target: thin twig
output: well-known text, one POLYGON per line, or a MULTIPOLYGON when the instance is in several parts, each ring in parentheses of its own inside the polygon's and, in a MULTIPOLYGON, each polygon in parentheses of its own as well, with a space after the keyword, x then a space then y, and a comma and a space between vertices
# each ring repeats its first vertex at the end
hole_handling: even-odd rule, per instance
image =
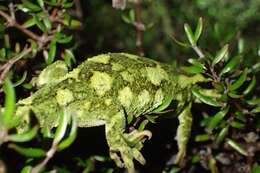
POLYGON ((82 20, 83 14, 80 0, 74 0, 76 9, 76 16, 81 20, 82 20))
POLYGON ((136 41, 137 53, 141 56, 145 55, 144 54, 142 46, 142 31, 144 30, 144 26, 141 20, 141 4, 140 0, 136 0, 136 14, 137 20, 135 25, 136 29, 136 41))
POLYGON ((45 41, 42 37, 35 34, 31 31, 27 29, 20 24, 15 20, 16 19, 12 17, 7 14, 1 10, 0 11, 0 16, 1 16, 6 19, 7 23, 8 21, 8 26, 17 28, 18 29, 34 40, 41 44, 45 44, 46 40, 45 41))
POLYGON ((196 45, 192 45, 193 50, 197 53, 200 59, 204 58, 205 56, 200 48, 196 45))
POLYGON ((24 50, 16 56, 7 61, 4 65, 0 67, 0 71, 2 71, 2 73, 0 75, 0 85, 2 85, 6 76, 13 65, 19 60, 30 53, 33 50, 30 48, 28 48, 24 50))
POLYGON ((52 145, 52 147, 50 149, 46 154, 46 156, 44 160, 37 165, 32 169, 31 173, 39 173, 48 162, 53 156, 55 153, 57 149, 57 146, 56 145, 52 145))

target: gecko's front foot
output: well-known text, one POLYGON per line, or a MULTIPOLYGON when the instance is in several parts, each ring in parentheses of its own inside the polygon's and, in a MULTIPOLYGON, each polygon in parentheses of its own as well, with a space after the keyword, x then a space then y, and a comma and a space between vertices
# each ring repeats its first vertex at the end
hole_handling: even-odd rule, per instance
POLYGON ((116 144, 110 146, 110 156, 115 162, 119 167, 126 167, 129 173, 134 173, 135 171, 133 160, 135 159, 139 162, 144 165, 145 164, 145 160, 143 156, 140 151, 143 145, 143 143, 147 138, 150 139, 152 135, 150 131, 146 130, 142 131, 135 130, 129 133, 124 133, 120 140, 118 140, 116 144))

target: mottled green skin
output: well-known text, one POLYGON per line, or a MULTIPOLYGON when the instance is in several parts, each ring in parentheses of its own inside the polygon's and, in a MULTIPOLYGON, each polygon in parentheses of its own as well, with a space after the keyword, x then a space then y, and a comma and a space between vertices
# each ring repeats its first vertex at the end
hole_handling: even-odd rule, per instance
POLYGON ((23 126, 28 124, 29 118, 29 111, 32 110, 39 122, 41 127, 48 128, 56 127, 58 122, 58 113, 63 107, 72 115, 77 117, 78 127, 90 127, 94 126, 105 125, 107 142, 110 148, 110 155, 115 161, 118 166, 127 168, 130 173, 134 172, 133 158, 144 164, 145 161, 140 152, 145 136, 151 137, 151 133, 148 130, 140 131, 135 130, 129 133, 125 133, 126 123, 126 118, 130 116, 138 117, 142 115, 160 111, 166 108, 169 104, 171 100, 177 100, 179 104, 178 108, 179 112, 184 110, 180 119, 180 125, 176 136, 180 150, 177 157, 180 161, 185 155, 186 145, 191 123, 191 118, 188 104, 191 98, 190 89, 194 83, 204 80, 200 77, 187 77, 176 72, 171 66, 157 62, 153 60, 129 54, 121 53, 110 53, 101 55, 88 59, 72 71, 68 73, 66 67, 59 61, 46 68, 39 77, 38 83, 41 88, 29 97, 17 103, 17 110, 16 114, 23 117, 24 123, 19 127, 23 130, 23 126))

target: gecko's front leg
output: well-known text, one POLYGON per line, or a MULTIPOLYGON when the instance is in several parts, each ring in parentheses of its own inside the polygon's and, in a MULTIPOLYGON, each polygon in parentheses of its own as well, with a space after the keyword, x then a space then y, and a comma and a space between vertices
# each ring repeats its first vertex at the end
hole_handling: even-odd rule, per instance
POLYGON ((151 136, 151 132, 147 130, 141 131, 139 131, 135 130, 129 133, 125 133, 125 117, 124 112, 125 111, 121 110, 112 115, 113 116, 108 119, 105 126, 106 130, 106 136, 108 144, 110 148, 110 156, 115 162, 119 167, 126 167, 129 173, 134 173, 135 171, 133 160, 135 159, 136 160, 142 164, 145 164, 145 160, 140 151, 145 138, 146 137, 150 138, 151 136))

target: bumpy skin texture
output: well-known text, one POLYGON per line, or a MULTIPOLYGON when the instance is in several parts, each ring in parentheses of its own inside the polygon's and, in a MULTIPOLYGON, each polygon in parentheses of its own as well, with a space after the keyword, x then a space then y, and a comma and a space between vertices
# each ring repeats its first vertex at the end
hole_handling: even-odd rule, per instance
POLYGON ((191 99, 190 88, 197 82, 204 80, 201 76, 190 77, 177 73, 171 66, 157 62, 153 60, 124 53, 110 53, 96 56, 88 59, 72 71, 67 73, 67 69, 60 60, 46 68, 39 76, 38 83, 41 88, 29 97, 18 102, 16 116, 23 116, 23 122, 20 126, 20 130, 25 129, 29 122, 29 114, 31 110, 38 119, 41 127, 49 129, 56 127, 59 119, 59 111, 65 108, 72 116, 77 116, 78 127, 89 127, 105 125, 105 131, 107 140, 110 150, 110 155, 119 167, 126 167, 129 173, 135 172, 133 161, 135 159, 145 165, 145 160, 140 152, 146 137, 150 138, 151 134, 149 130, 140 131, 136 130, 126 133, 126 121, 127 117, 132 116, 137 117, 155 112, 160 112, 168 106, 172 100, 177 100, 179 104, 176 112, 180 114, 179 118, 180 124, 178 128, 176 138, 178 142, 179 150, 175 162, 180 163, 185 155, 186 147, 190 131, 191 123, 190 103, 191 99))

